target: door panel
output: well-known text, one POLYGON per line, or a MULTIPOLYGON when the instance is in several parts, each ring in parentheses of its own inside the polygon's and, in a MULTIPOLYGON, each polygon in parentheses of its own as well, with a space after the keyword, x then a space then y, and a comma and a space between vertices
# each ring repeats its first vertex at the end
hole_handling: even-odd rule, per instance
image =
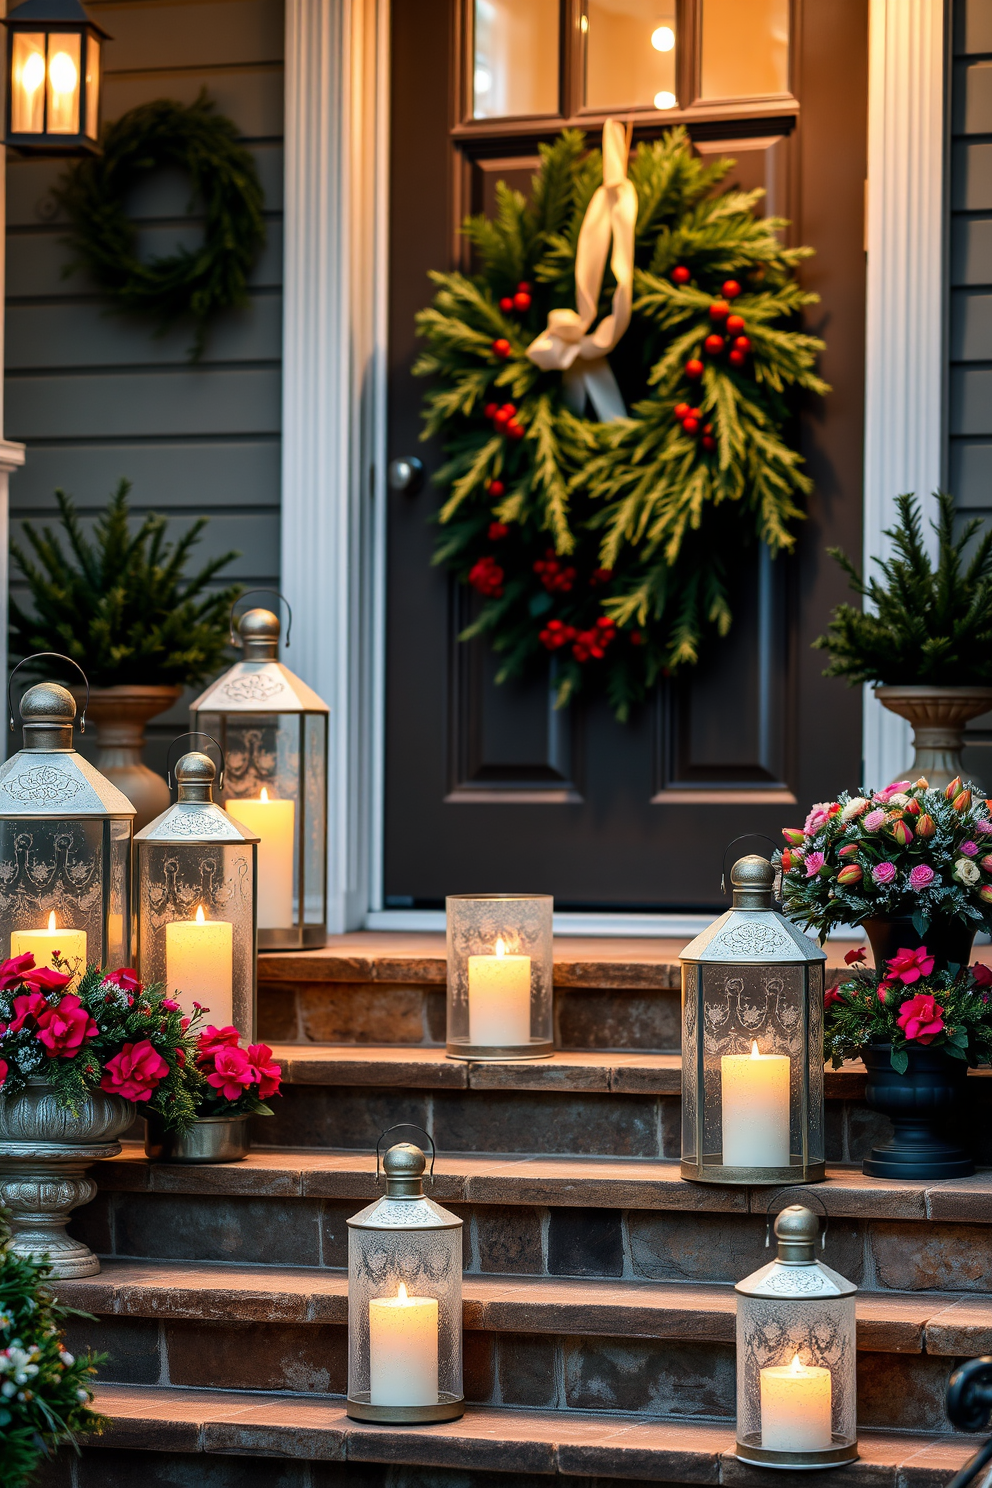
MULTIPOLYGON (((803 279, 823 297, 807 321, 829 341, 822 367, 835 392, 804 407, 797 432, 817 485, 794 558, 745 555, 732 581, 735 627, 690 673, 666 682, 626 726, 616 723, 604 701, 584 699, 555 712, 551 676, 496 686, 497 663, 485 643, 456 640, 472 613, 472 596, 430 565, 437 493, 391 494, 389 529, 385 905, 438 905, 448 892, 527 887, 553 892, 560 907, 682 909, 716 906, 723 844, 742 831, 778 833, 805 803, 859 782, 860 699, 822 676, 823 656, 808 649, 846 585, 823 549, 832 542, 860 551, 867 0, 795 0, 792 45, 794 98, 632 113, 636 140, 685 122, 699 153, 736 158, 728 183, 766 189, 764 211, 793 219, 788 237, 818 249, 803 279)), ((466 74, 472 46, 457 0, 393 0, 392 262, 390 284, 390 458, 415 452, 422 385, 408 376, 415 351, 412 315, 430 299, 429 268, 470 264, 455 226, 466 211, 494 212, 497 181, 527 192, 539 144, 567 123, 586 127, 594 145, 602 117, 577 112, 576 26, 563 26, 563 106, 558 119, 472 120, 466 74)), ((693 36, 692 0, 678 8, 684 35, 693 36)), ((440 449, 420 446, 428 471, 440 465, 440 449)), ((563 16, 581 17, 582 5, 566 0, 563 16)), ((683 54, 678 76, 691 80, 692 67, 683 54)))

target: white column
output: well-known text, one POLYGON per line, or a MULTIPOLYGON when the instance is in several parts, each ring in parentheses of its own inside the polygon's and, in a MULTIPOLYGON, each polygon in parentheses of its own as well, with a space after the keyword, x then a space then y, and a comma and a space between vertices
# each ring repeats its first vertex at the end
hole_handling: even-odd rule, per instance
POLYGON ((329 855, 329 928, 337 931, 362 924, 376 867, 369 845, 378 841, 378 776, 379 764, 384 457, 388 13, 387 0, 288 0, 286 11, 285 216, 281 541, 282 587, 294 610, 293 644, 286 661, 330 704, 329 855))
MULTIPOLYGON (((945 98, 945 10, 943 0, 871 0, 868 122, 866 390, 864 509, 864 564, 889 550, 882 530, 893 525, 895 495, 914 490, 922 500, 925 518, 932 514, 931 494, 940 484, 942 464, 943 401, 945 98)), ((866 687, 863 738, 865 784, 879 786, 898 776, 912 758, 909 723, 884 710, 866 687)))

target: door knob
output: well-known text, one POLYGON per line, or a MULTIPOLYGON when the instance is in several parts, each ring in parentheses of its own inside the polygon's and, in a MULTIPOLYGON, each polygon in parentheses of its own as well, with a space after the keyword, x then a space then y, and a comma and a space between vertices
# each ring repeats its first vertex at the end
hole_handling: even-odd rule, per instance
POLYGON ((412 495, 418 491, 422 483, 424 468, 423 463, 418 457, 400 457, 388 462, 387 478, 390 489, 412 495))

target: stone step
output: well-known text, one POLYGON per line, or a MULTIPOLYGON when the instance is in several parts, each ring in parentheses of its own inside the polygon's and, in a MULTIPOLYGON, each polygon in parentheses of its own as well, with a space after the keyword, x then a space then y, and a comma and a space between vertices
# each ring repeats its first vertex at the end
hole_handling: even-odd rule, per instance
MULTIPOLYGON (((467 1276, 464 1288, 466 1398, 478 1403, 734 1419, 734 1293, 731 1287, 467 1276)), ((59 1285, 60 1298, 96 1319, 73 1321, 68 1334, 73 1353, 89 1346, 110 1355, 100 1379, 118 1383, 336 1394, 347 1390, 347 1281, 344 1273, 260 1268, 157 1265, 111 1262, 100 1277, 59 1285)), ((958 1357, 979 1354, 992 1343, 992 1300, 866 1293, 858 1297, 859 1419, 864 1426, 948 1431, 943 1405, 947 1379, 958 1357)))
MULTIPOLYGON (((526 1488, 556 1476, 569 1485, 597 1478, 603 1488, 614 1480, 727 1485, 733 1488, 781 1488, 781 1473, 739 1465, 733 1453, 733 1430, 726 1425, 625 1417, 600 1413, 471 1407, 460 1421, 422 1427, 373 1425, 349 1421, 341 1402, 250 1393, 108 1385, 99 1388, 95 1405, 110 1421, 109 1431, 86 1446, 76 1481, 83 1485, 134 1482, 187 1482, 181 1461, 194 1453, 208 1456, 197 1481, 209 1480, 212 1488, 232 1488, 244 1482, 242 1459, 258 1456, 282 1459, 263 1481, 301 1488, 304 1480, 314 1488, 383 1488, 396 1482, 397 1467, 412 1488, 462 1483, 469 1472, 473 1483, 506 1484, 510 1473, 515 1488, 526 1488), (293 1462, 312 1464, 306 1479, 290 1476, 293 1462), (166 1477, 165 1464, 175 1464, 175 1476, 166 1477)), ((866 1430, 859 1438, 860 1461, 818 1476, 824 1488, 842 1484, 867 1488, 941 1488, 978 1445, 974 1438, 866 1430)))
MULTIPOLYGON (((674 1054, 588 1050, 561 1052, 541 1061, 468 1062, 448 1059, 440 1050, 417 1047, 333 1045, 301 1047, 285 1043, 272 1046, 284 1072, 283 1098, 272 1102, 275 1115, 253 1122, 253 1142, 263 1146, 373 1149, 381 1132, 399 1122, 410 1121, 431 1133, 439 1148, 448 1152, 556 1153, 564 1150, 579 1155, 679 1159, 681 1147, 681 1056, 674 1054)), ((856 1162, 892 1134, 890 1122, 864 1105, 865 1067, 858 1060, 827 1074, 826 1158, 831 1162, 856 1162)), ((977 1161, 992 1163, 992 1069, 969 1075, 967 1131, 972 1134, 977 1161)))
MULTIPOLYGON (((771 1192, 685 1183, 675 1163, 634 1159, 482 1156, 438 1158, 432 1195, 465 1218, 465 1267, 469 1272, 696 1282, 735 1282, 766 1260, 764 1214, 771 1192)), ((374 1184, 374 1160, 366 1153, 293 1150, 253 1151, 243 1162, 199 1167, 148 1163, 138 1147, 128 1144, 120 1157, 93 1166, 100 1191, 92 1203, 75 1212, 71 1226, 100 1256, 336 1268, 346 1264, 346 1219, 383 1191, 374 1184)), ((992 1173, 931 1184, 866 1178, 855 1168, 829 1168, 828 1179, 809 1190, 831 1215, 826 1258, 842 1273, 871 1290, 990 1292, 992 1279, 987 1260, 992 1210, 992 1173)))

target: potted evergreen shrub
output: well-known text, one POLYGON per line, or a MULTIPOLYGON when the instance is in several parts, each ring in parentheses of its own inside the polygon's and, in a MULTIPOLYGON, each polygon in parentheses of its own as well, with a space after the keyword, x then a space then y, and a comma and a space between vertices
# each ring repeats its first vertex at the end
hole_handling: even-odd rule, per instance
POLYGON ((899 522, 886 532, 894 547, 889 559, 874 559, 882 576, 865 579, 841 549, 829 549, 848 575, 852 589, 871 606, 863 610, 846 603, 834 609, 828 631, 813 644, 832 656, 824 675, 845 677, 851 686, 872 682, 876 696, 888 709, 908 719, 914 728, 915 757, 910 772, 925 775, 933 787, 943 787, 963 772, 961 756, 964 725, 992 708, 992 531, 985 531, 968 560, 965 554, 983 523, 978 518, 964 522, 954 538, 955 512, 951 495, 937 492, 938 516, 932 525, 938 543, 935 561, 927 550, 919 506, 912 492, 896 498, 899 522))
POLYGON ((136 831, 169 806, 166 783, 141 761, 147 723, 176 703, 184 686, 196 686, 222 666, 229 642, 229 613, 241 586, 212 587, 217 575, 237 554, 231 551, 204 564, 196 573, 186 575, 187 561, 208 520, 200 517, 174 544, 166 541, 167 519, 151 512, 131 531, 128 498, 131 484, 123 479, 96 523, 93 542, 86 539, 74 503, 64 491, 56 491, 61 531, 23 524, 31 555, 17 543, 11 543, 11 557, 27 583, 33 608, 30 613, 10 600, 10 650, 16 658, 47 650, 61 653, 81 663, 92 684, 89 715, 96 726, 100 748, 96 766, 121 789, 136 808, 136 831))

